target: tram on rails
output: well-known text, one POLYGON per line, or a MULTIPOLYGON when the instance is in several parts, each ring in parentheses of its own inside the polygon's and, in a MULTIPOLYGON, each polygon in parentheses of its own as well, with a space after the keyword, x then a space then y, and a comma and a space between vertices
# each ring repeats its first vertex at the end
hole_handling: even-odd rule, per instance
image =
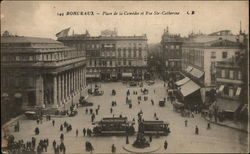
POLYGON ((158 121, 158 120, 156 121, 142 121, 140 124, 140 125, 139 129, 143 129, 140 131, 143 131, 145 135, 154 135, 165 136, 169 134, 170 132, 169 123, 167 123, 163 121, 158 121))
POLYGON ((93 123, 95 126, 95 124, 98 125, 93 128, 93 133, 97 136, 106 136, 104 135, 111 136, 128 135, 133 135, 135 132, 134 126, 133 125, 135 124, 134 121, 128 121, 127 117, 113 117, 109 118, 104 118, 100 121, 93 123))

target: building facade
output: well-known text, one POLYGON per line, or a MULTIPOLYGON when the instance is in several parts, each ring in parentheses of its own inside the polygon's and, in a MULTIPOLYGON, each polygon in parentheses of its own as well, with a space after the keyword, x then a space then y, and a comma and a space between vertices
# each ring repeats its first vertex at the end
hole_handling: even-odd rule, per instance
POLYGON ((181 70, 182 49, 183 39, 180 35, 174 34, 170 34, 167 26, 167 29, 164 29, 164 32, 162 36, 161 45, 163 60, 165 62, 166 70, 166 77, 167 79, 171 78, 175 79, 179 74, 179 73, 181 70))
POLYGON ((96 79, 109 80, 115 79, 114 80, 120 79, 124 77, 135 78, 133 79, 140 78, 140 79, 144 78, 144 73, 146 72, 147 60, 146 61, 148 49, 147 40, 146 35, 140 36, 118 36, 116 31, 105 30, 101 32, 101 35, 97 37, 93 37, 87 34, 67 36, 58 38, 58 40, 62 42, 66 45, 73 47, 80 48, 79 50, 85 50, 87 59, 87 78, 92 80, 96 79))
POLYGON ((230 33, 231 32, 226 30, 218 32, 208 35, 202 35, 188 38, 190 39, 184 43, 182 47, 182 71, 184 74, 192 79, 202 87, 201 89, 203 101, 205 101, 205 92, 217 87, 216 86, 216 70, 215 66, 216 62, 220 61, 224 61, 231 58, 244 51, 242 44, 237 40, 237 36, 230 33))
MULTIPOLYGON (((80 95, 86 95, 86 60, 84 52, 80 52, 72 48, 65 46, 60 42, 51 39, 43 38, 6 35, 1 37, 1 94, 3 99, 8 101, 13 107, 17 107, 17 110, 21 109, 26 110, 38 107, 41 107, 46 109, 53 108, 67 107, 70 102, 78 101, 80 95)), ((9 108, 8 110, 12 111, 14 110, 9 108)))

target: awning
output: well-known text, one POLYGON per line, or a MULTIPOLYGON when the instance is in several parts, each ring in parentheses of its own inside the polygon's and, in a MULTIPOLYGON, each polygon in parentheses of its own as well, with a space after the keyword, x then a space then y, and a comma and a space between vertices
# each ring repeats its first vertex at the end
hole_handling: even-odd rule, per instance
POLYGON ((193 68, 190 73, 191 74, 195 77, 200 78, 203 76, 204 72, 199 70, 200 69, 193 68))
POLYGON ((243 104, 245 105, 241 108, 240 112, 244 112, 245 110, 248 111, 248 104, 243 104))
POLYGON ((240 102, 233 100, 227 99, 217 98, 216 105, 217 105, 219 110, 230 112, 235 112, 240 106, 241 105, 240 102))
POLYGON ((175 107, 179 108, 184 106, 184 104, 179 102, 174 101, 173 104, 175 107))
POLYGON ((2 96, 3 97, 7 97, 10 96, 6 93, 3 93, 2 96))
POLYGON ((187 77, 186 77, 184 78, 183 79, 176 82, 176 85, 179 86, 180 86, 186 83, 191 79, 187 77))
POLYGON ((122 73, 122 77, 127 77, 131 78, 132 77, 132 73, 122 73))
POLYGON ((86 74, 86 78, 99 78, 100 76, 100 74, 86 74))
POLYGON ((22 96, 22 94, 20 93, 15 93, 14 97, 17 98, 21 98, 22 96))
POLYGON ((191 80, 188 81, 188 82, 180 87, 180 90, 182 94, 184 97, 189 95, 200 89, 200 86, 191 80))
POLYGON ((221 85, 219 89, 219 92, 223 91, 224 87, 224 85, 221 85))
POLYGON ((239 87, 238 87, 236 92, 236 96, 239 96, 241 92, 241 88, 239 87))
POLYGON ((193 68, 194 67, 189 66, 186 68, 186 72, 190 72, 193 68))

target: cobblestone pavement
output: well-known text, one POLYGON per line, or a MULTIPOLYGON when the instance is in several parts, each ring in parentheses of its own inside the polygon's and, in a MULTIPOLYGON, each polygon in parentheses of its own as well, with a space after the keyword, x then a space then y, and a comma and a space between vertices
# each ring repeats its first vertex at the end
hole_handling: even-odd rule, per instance
MULTIPOLYGON (((101 89, 105 91, 103 96, 91 96, 87 99, 94 103, 93 109, 97 109, 97 105, 101 106, 98 114, 96 117, 96 121, 101 119, 103 117, 107 116, 111 117, 110 109, 112 100, 117 100, 117 106, 113 108, 113 112, 117 117, 121 114, 127 116, 129 120, 135 118, 137 122, 137 114, 141 109, 143 112, 143 116, 144 120, 154 120, 154 113, 156 112, 159 119, 169 122, 171 131, 170 135, 158 138, 153 137, 152 142, 161 146, 157 153, 176 153, 174 152, 182 153, 186 152, 193 153, 198 153, 203 152, 210 153, 214 152, 218 153, 221 152, 225 153, 229 152, 238 153, 246 153, 248 145, 247 142, 247 134, 228 128, 212 124, 210 130, 206 130, 207 122, 198 114, 193 118, 187 118, 183 117, 178 113, 174 111, 172 106, 168 101, 165 107, 159 107, 158 101, 166 96, 166 89, 163 85, 163 81, 157 81, 154 85, 149 86, 144 83, 144 87, 149 88, 148 101, 141 101, 141 105, 137 103, 137 95, 133 95, 132 90, 137 90, 140 96, 140 87, 129 87, 120 82, 112 83, 101 83, 101 89), (130 90, 133 107, 130 110, 125 102, 126 92, 129 88, 130 90), (163 144, 166 139, 168 142, 168 149, 164 151, 163 144), (195 135, 194 131, 196 124, 199 128, 199 135, 195 135), (117 95, 115 96, 111 96, 111 90, 116 89, 117 95), (186 119, 188 120, 188 127, 183 126, 186 119), (153 99, 155 103, 152 107, 150 100, 153 99)), ((118 153, 128 153, 122 148, 126 143, 126 136, 116 137, 83 137, 82 132, 82 128, 92 128, 91 117, 89 114, 85 114, 85 107, 78 107, 78 115, 74 117, 55 118, 56 123, 54 128, 52 125, 51 121, 43 121, 43 124, 36 125, 36 121, 28 120, 20 120, 20 132, 13 132, 13 129, 11 130, 16 139, 24 139, 24 141, 31 140, 31 137, 36 136, 37 140, 47 138, 50 140, 48 151, 49 153, 53 153, 52 142, 55 138, 58 144, 60 140, 59 137, 61 132, 59 130, 60 124, 66 121, 72 125, 73 129, 72 131, 67 133, 64 130, 64 141, 66 148, 66 153, 81 153, 85 152, 85 141, 90 141, 94 147, 94 153, 110 153, 112 144, 115 144, 118 153), (34 136, 34 131, 35 127, 39 127, 40 131, 40 135, 34 136), (76 138, 75 131, 77 128, 79 131, 79 136, 76 138)), ((131 145, 135 139, 135 135, 128 138, 131 145)), ((138 128, 136 124, 134 128, 138 128)))

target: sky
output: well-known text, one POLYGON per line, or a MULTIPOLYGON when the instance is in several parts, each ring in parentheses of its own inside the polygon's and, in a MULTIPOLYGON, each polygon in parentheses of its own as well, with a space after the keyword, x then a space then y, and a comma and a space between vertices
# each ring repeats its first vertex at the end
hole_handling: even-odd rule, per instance
POLYGON ((74 32, 76 34, 84 33, 87 29, 91 36, 98 36, 102 30, 108 29, 112 30, 117 27, 118 35, 123 35, 127 36, 132 35, 141 35, 146 34, 149 43, 159 43, 164 30, 168 25, 170 33, 176 33, 185 36, 192 32, 201 32, 207 34, 221 30, 231 30, 235 35, 239 32, 241 20, 243 30, 248 33, 249 22, 248 9, 248 1, 208 1, 204 2, 200 1, 131 1, 126 2, 122 1, 93 1, 29 1, 3 1, 1 4, 1 34, 6 30, 13 34, 24 36, 29 36, 44 37, 56 39, 55 34, 66 28, 71 27, 70 34, 74 32), (103 15, 103 12, 108 12, 113 13, 116 12, 146 12, 159 12, 159 15, 103 15), (95 15, 66 15, 67 12, 74 12, 76 11, 93 11, 95 15), (164 11, 179 12, 179 15, 166 15, 160 14, 164 11), (64 16, 59 16, 60 13, 64 13, 64 16), (193 15, 190 14, 194 11, 193 15))

